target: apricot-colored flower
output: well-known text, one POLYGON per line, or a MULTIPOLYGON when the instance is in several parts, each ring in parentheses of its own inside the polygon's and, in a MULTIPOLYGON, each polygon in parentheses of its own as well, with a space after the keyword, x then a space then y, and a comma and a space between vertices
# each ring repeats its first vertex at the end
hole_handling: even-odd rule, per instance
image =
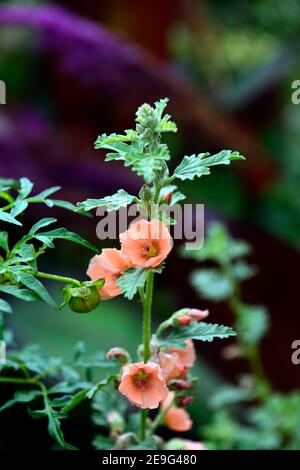
POLYGON ((122 292, 116 282, 119 277, 123 274, 126 268, 130 267, 130 265, 122 256, 120 250, 114 249, 103 249, 101 255, 95 255, 91 260, 88 267, 87 274, 93 281, 101 278, 105 278, 105 285, 99 290, 101 299, 103 300, 107 300, 119 295, 122 292))
POLYGON ((125 259, 129 260, 132 265, 136 267, 147 268, 151 268, 156 267, 162 263, 172 249, 172 238, 166 225, 159 220, 154 219, 149 222, 145 220, 141 220, 131 225, 129 229, 120 235, 121 248, 121 252, 125 259))
POLYGON ((162 375, 161 369, 158 364, 151 362, 145 364, 144 362, 140 362, 124 366, 120 385, 119 386, 119 391, 128 398, 129 401, 134 405, 141 408, 152 409, 157 408, 160 402, 167 397, 168 391, 165 380, 162 375))
POLYGON ((183 349, 178 349, 172 348, 160 353, 159 355, 161 367, 165 378, 167 382, 174 378, 184 378, 189 370, 194 364, 196 358, 193 341, 189 339, 186 342, 186 347, 183 349))
MULTIPOLYGON (((192 422, 188 413, 185 409, 174 406, 176 405, 170 407, 170 409, 166 413, 164 417, 164 424, 171 430, 180 432, 189 431, 192 427, 192 422)), ((175 395, 174 392, 169 392, 168 395, 161 405, 162 410, 169 407, 173 400, 175 395)))

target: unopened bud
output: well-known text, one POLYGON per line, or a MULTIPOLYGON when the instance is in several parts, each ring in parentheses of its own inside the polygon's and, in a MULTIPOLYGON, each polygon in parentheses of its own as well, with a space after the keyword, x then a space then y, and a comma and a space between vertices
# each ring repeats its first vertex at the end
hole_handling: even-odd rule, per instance
POLYGON ((107 423, 108 421, 110 427, 111 433, 115 438, 121 434, 124 430, 125 425, 123 417, 118 412, 114 411, 110 411, 107 415, 107 423))
POLYGON ((177 391, 188 390, 192 388, 193 386, 193 385, 192 381, 176 379, 174 379, 168 382, 168 388, 171 390, 177 391))
POLYGON ((116 359, 119 363, 124 364, 125 364, 130 361, 130 356, 128 352, 124 349, 119 347, 116 347, 112 348, 107 352, 106 357, 109 360, 116 359))
POLYGON ((156 355, 159 351, 160 347, 160 343, 158 339, 155 335, 152 335, 150 342, 150 347, 151 355, 156 355))
POLYGON ((173 318, 172 322, 172 326, 176 327, 180 326, 184 326, 189 325, 192 321, 192 319, 187 315, 181 315, 183 316, 175 317, 173 318))
POLYGON ((172 200, 173 194, 172 192, 170 192, 166 193, 166 194, 162 196, 161 201, 163 203, 170 205, 172 200))
POLYGON ((209 310, 208 309, 204 310, 196 309, 190 309, 187 313, 188 316, 194 321, 201 321, 206 318, 209 314, 209 310))
POLYGON ((182 397, 177 397, 176 401, 176 405, 179 407, 183 408, 187 408, 193 401, 193 397, 191 396, 180 396, 182 397))

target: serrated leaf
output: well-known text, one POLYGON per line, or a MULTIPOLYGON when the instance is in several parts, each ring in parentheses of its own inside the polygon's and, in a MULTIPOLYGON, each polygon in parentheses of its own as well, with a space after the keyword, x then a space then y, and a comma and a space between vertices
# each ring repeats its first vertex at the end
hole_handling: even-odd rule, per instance
POLYGON ((210 166, 218 165, 223 164, 228 165, 233 160, 242 160, 246 159, 237 152, 233 152, 229 150, 223 150, 215 155, 210 156, 210 153, 200 153, 199 155, 185 156, 180 164, 176 168, 174 172, 174 176, 179 179, 184 180, 188 179, 192 180, 196 177, 201 177, 202 175, 206 175, 210 174, 210 166))
POLYGON ((175 328, 171 334, 164 341, 163 345, 167 348, 185 348, 186 345, 185 340, 190 339, 211 342, 216 338, 223 339, 236 335, 235 331, 230 327, 222 325, 208 323, 202 322, 194 322, 187 326, 175 328))
POLYGON ((39 296, 40 300, 42 300, 49 304, 52 307, 56 309, 56 305, 54 301, 41 282, 32 275, 21 271, 22 272, 19 272, 15 275, 16 279, 16 281, 23 284, 28 288, 33 291, 39 296))
POLYGON ((140 287, 141 289, 144 285, 146 280, 146 273, 144 269, 140 268, 128 268, 125 272, 117 281, 118 286, 120 287, 121 291, 127 299, 131 300, 137 292, 140 287))
POLYGON ((135 201, 136 197, 129 194, 124 190, 120 189, 114 195, 105 197, 100 199, 88 199, 85 201, 77 203, 78 208, 83 209, 87 211, 94 209, 98 207, 105 206, 108 212, 113 211, 118 211, 121 207, 125 207, 129 205, 135 201))
POLYGON ((5 222, 15 224, 15 225, 22 226, 22 224, 16 219, 8 213, 0 209, 0 220, 4 221, 5 222))
POLYGON ((8 233, 3 231, 0 231, 0 247, 4 249, 7 253, 9 251, 8 240, 8 233))
POLYGON ((200 269, 196 270, 191 274, 190 279, 192 285, 200 296, 206 299, 218 302, 229 298, 233 294, 234 290, 234 284, 233 280, 217 269, 213 268, 209 268, 205 269, 200 269))

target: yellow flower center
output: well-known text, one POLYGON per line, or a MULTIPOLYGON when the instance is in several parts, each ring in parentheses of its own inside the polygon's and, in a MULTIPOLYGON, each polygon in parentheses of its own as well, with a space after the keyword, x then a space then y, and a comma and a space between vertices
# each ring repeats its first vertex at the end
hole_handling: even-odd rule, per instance
POLYGON ((138 388, 142 388, 142 389, 147 387, 149 383, 150 374, 144 372, 146 371, 140 369, 134 377, 134 383, 138 388))
POLYGON ((144 257, 148 259, 154 257, 158 254, 159 250, 159 247, 155 244, 146 244, 144 247, 143 253, 144 257))

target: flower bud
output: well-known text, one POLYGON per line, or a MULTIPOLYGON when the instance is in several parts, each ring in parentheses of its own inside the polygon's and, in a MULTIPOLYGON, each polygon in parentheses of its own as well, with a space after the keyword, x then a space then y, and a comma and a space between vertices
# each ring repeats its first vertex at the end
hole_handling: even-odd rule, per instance
POLYGON ((184 326, 189 325, 192 321, 192 319, 187 315, 181 315, 183 316, 175 317, 172 320, 172 326, 176 327, 180 326, 184 326))
POLYGON ((166 193, 166 194, 162 196, 161 201, 163 203, 170 205, 172 200, 173 194, 172 192, 170 192, 166 193))
POLYGON ((182 408, 186 408, 193 402, 194 398, 191 396, 181 396, 176 398, 176 404, 177 406, 182 408))
POLYGON ((107 352, 106 357, 109 360, 116 359, 119 363, 124 364, 125 364, 130 361, 130 356, 128 352, 124 349, 119 347, 116 347, 112 348, 107 352))
POLYGON ((206 318, 209 314, 209 310, 208 309, 204 310, 196 309, 190 309, 187 313, 187 314, 191 319, 193 321, 201 321, 206 318))
POLYGON ((109 424, 111 432, 111 434, 115 437, 119 436, 123 432, 125 427, 125 423, 123 417, 118 412, 114 411, 110 411, 107 415, 107 421, 109 424))
POLYGON ((193 388, 193 384, 192 381, 186 380, 174 379, 168 382, 168 388, 171 390, 178 391, 187 390, 193 388))
POLYGON ((70 288, 69 292, 70 298, 68 304, 71 310, 78 313, 86 313, 90 312, 96 308, 99 304, 101 299, 99 293, 98 288, 94 286, 89 287, 85 286, 80 286, 82 287, 70 288))

